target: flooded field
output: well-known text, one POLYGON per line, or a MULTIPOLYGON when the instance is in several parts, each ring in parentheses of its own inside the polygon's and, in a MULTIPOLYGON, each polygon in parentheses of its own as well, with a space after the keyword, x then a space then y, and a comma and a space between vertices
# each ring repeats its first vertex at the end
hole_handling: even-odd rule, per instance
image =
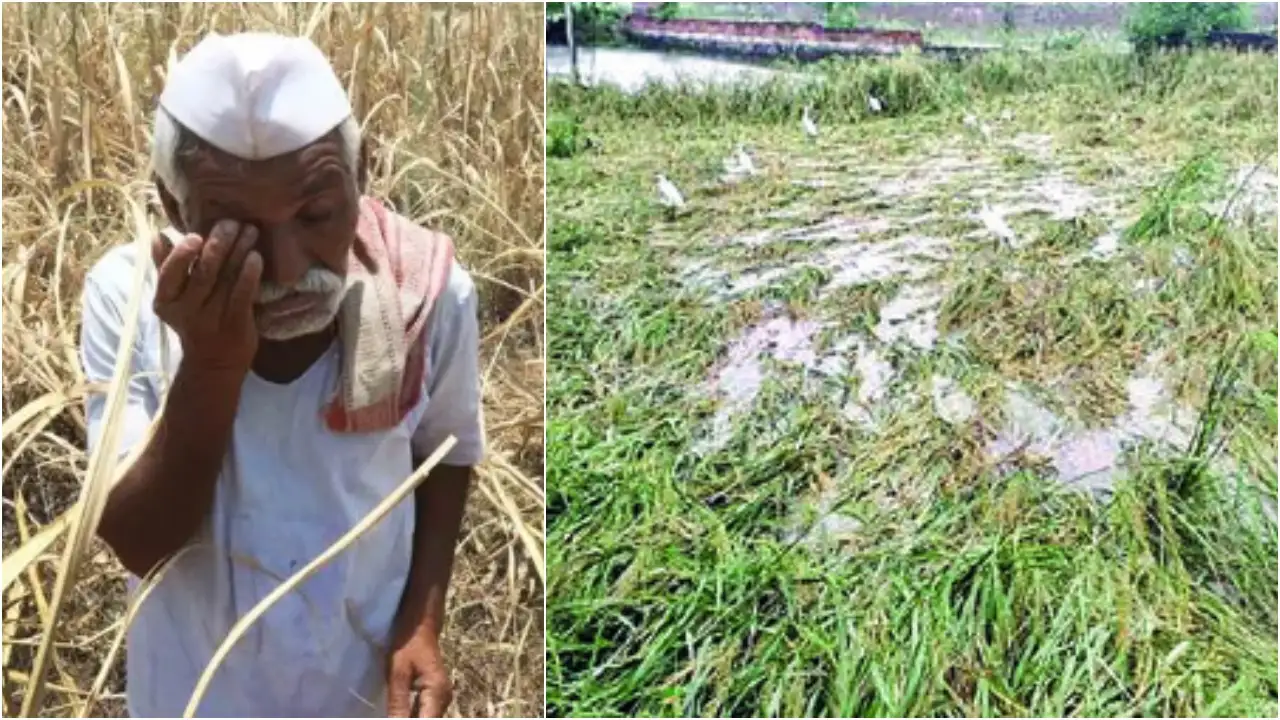
MULTIPOLYGON (((816 134, 801 126, 802 100, 776 121, 777 93, 698 100, 706 116, 672 122, 652 98, 672 98, 671 117, 692 118, 679 93, 635 100, 644 115, 606 106, 560 107, 581 119, 588 150, 549 164, 549 335, 551 546, 576 547, 547 561, 565 581, 550 589, 556 712, 867 716, 1195 714, 1208 706, 1180 682, 1240 688, 1235 712, 1265 714, 1274 709, 1276 541, 1275 353, 1277 164, 1274 67, 1220 56, 1190 64, 1176 90, 1133 96, 1090 79, 1016 94, 976 93, 966 103, 913 112, 885 92, 882 112, 848 112, 874 82, 916 82, 920 67, 902 60, 902 78, 876 66, 823 87, 843 104, 813 105, 816 134), (674 182, 683 203, 662 199, 657 175, 674 182), (1199 660, 1161 665, 1176 646, 1199 660)), ((928 66, 927 83, 949 83, 945 70, 928 66)))
MULTIPOLYGON (((1024 132, 1008 113, 989 138, 956 130, 908 139, 910 155, 872 163, 864 150, 816 143, 775 149, 759 143, 753 160, 765 175, 758 182, 786 184, 812 191, 766 209, 766 226, 693 241, 670 262, 678 281, 710 305, 722 305, 784 289, 807 272, 822 275, 822 282, 803 298, 805 319, 790 319, 784 302, 767 303, 759 320, 725 342, 722 361, 713 366, 702 390, 718 407, 695 446, 700 454, 723 448, 732 436, 735 417, 752 411, 752 402, 769 376, 791 375, 808 379, 805 391, 815 403, 843 397, 842 414, 872 432, 894 412, 920 412, 921 398, 931 398, 933 414, 951 427, 996 433, 985 445, 987 461, 999 467, 1016 454, 1047 461, 1047 476, 1106 498, 1120 474, 1125 449, 1147 442, 1177 454, 1187 452, 1197 420, 1196 412, 1174 397, 1168 384, 1183 373, 1172 353, 1156 348, 1122 380, 1126 399, 1123 412, 1102 423, 1090 411, 1089 378, 1046 378, 1040 383, 1006 381, 991 413, 983 416, 961 382, 941 374, 905 379, 885 357, 898 356, 898 366, 926 363, 930 355, 964 351, 968 327, 953 321, 945 334, 939 330, 939 319, 955 287, 979 272, 992 271, 995 282, 1026 291, 1028 275, 1043 271, 1044 262, 1064 275, 1107 275, 1110 264, 1132 268, 1144 250, 1122 239, 1142 211, 1141 199, 1161 181, 1156 170, 1130 166, 1101 182, 1083 178, 1083 158, 1049 134, 1024 132), (858 332, 840 333, 843 291, 873 286, 894 288, 873 310, 878 322, 858 332), (1024 252, 1063 230, 1077 235, 1073 246, 1044 253, 1024 252), (1053 395, 1057 411, 1042 406, 1034 396, 1053 395)), ((1214 191, 1206 208, 1222 210, 1231 197, 1237 212, 1249 208, 1274 224, 1276 191, 1274 162, 1234 170, 1214 191)), ((1175 266, 1134 273, 1133 297, 1149 294, 1191 263, 1186 247, 1174 246, 1175 266)), ((678 226, 654 228, 654 243, 677 245, 678 226)), ((693 212, 715 214, 729 210, 723 198, 710 198, 693 212)))

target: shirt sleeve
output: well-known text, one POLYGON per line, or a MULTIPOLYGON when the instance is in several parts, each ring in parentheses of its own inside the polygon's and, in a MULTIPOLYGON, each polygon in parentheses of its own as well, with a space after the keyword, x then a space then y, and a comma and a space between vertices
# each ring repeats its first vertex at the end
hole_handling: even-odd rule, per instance
MULTIPOLYGON (((120 256, 104 258, 86 277, 82 300, 82 321, 80 335, 80 352, 83 371, 87 382, 110 385, 120 350, 119 345, 124 328, 124 312, 128 305, 132 268, 130 263, 119 262, 120 256)), ((128 381, 126 404, 122 411, 117 459, 125 457, 145 436, 158 404, 145 377, 138 374, 145 371, 140 353, 135 350, 139 345, 136 341, 133 346, 125 349, 131 363, 131 376, 128 381)), ((86 415, 88 437, 87 448, 90 455, 96 450, 104 428, 107 398, 105 387, 87 394, 86 415)), ((146 329, 140 321, 135 339, 140 338, 146 329)))
POLYGON ((434 318, 428 333, 424 333, 430 345, 428 349, 429 362, 424 384, 428 400, 427 408, 411 439, 415 456, 426 458, 450 435, 456 436, 457 443, 441 462, 445 465, 463 467, 474 466, 482 460, 484 453, 483 414, 479 370, 479 335, 478 304, 473 280, 455 261, 446 288, 437 299, 433 311, 434 318))

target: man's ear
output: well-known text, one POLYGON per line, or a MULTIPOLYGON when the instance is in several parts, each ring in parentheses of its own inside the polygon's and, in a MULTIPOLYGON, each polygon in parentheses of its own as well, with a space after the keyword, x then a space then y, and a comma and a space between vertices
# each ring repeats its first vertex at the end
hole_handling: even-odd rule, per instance
POLYGON ((356 177, 358 194, 363 195, 367 193, 371 151, 369 142, 367 138, 362 138, 361 140, 356 177))
POLYGON ((157 192, 166 216, 170 224, 181 233, 185 233, 186 229, 183 222, 179 204, 177 200, 167 188, 159 177, 153 174, 153 180, 156 186, 157 192))

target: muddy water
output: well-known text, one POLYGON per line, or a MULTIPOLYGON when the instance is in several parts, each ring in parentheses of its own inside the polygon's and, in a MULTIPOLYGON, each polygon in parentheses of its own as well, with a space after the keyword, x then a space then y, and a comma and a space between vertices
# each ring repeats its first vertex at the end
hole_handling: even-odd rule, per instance
MULTIPOLYGON (((627 93, 636 93, 648 83, 672 85, 688 82, 699 84, 725 83, 732 84, 747 80, 765 81, 774 76, 775 71, 755 66, 710 58, 617 48, 587 48, 579 48, 578 57, 580 79, 587 85, 607 84, 616 86, 627 93)), ((547 73, 553 77, 570 78, 570 56, 567 46, 548 46, 546 60, 547 73)))
POLYGON ((808 320, 797 320, 783 316, 774 316, 752 326, 728 347, 724 361, 714 372, 711 392, 721 400, 710 434, 696 449, 700 452, 708 452, 724 446, 731 437, 734 417, 749 410, 766 378, 765 363, 771 358, 781 363, 801 366, 818 375, 835 376, 845 373, 843 354, 849 349, 841 344, 821 353, 817 350, 816 335, 826 324, 808 320))
POLYGON ((1102 428, 1086 428, 1075 420, 1057 415, 1016 385, 1007 386, 1005 398, 1005 422, 998 435, 987 447, 988 456, 997 464, 1021 453, 1048 460, 1060 481, 1071 487, 1089 492, 1102 499, 1108 497, 1123 469, 1122 451, 1146 440, 1179 453, 1189 449, 1198 416, 1193 410, 1174 401, 1171 392, 1159 373, 1164 364, 1157 359, 1149 359, 1146 365, 1127 380, 1128 410, 1102 428))

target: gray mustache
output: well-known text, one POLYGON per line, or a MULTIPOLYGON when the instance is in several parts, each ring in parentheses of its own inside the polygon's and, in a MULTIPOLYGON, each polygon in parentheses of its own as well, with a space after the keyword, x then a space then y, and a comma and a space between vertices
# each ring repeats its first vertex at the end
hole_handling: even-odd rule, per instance
POLYGON ((324 267, 312 267, 298 283, 288 287, 272 282, 262 282, 259 287, 256 303, 261 304, 270 303, 295 294, 332 294, 341 291, 345 286, 344 279, 324 267))

